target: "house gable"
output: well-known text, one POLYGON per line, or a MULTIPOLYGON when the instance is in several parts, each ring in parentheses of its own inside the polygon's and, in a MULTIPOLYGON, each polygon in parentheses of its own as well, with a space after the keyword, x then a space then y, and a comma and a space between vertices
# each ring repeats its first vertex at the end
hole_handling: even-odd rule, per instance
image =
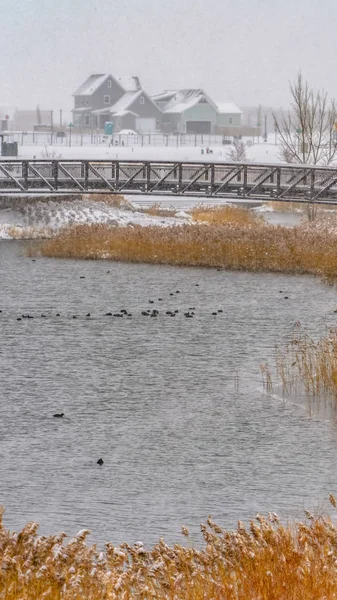
POLYGON ((75 110, 81 108, 87 107, 90 110, 94 110, 106 106, 108 107, 115 103, 123 96, 124 92, 122 85, 109 74, 105 75, 97 74, 99 75, 92 75, 78 88, 74 94, 75 104, 75 110))
POLYGON ((155 104, 143 89, 140 94, 133 101, 128 108, 135 113, 140 117, 145 118, 156 118, 157 121, 161 121, 162 116, 162 112, 159 107, 155 104))

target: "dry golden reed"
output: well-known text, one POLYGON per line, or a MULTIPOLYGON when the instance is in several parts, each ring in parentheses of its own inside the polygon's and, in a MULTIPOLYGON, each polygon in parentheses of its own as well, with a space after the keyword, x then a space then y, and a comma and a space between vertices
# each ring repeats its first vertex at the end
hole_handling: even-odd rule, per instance
POLYGON ((176 215, 177 211, 174 207, 168 208, 163 208, 160 203, 155 203, 149 207, 137 207, 137 211, 152 216, 173 217, 176 215))
POLYGON ((337 275, 337 234, 312 225, 289 228, 267 225, 257 219, 251 223, 201 224, 189 224, 170 227, 113 227, 105 225, 82 225, 64 229, 52 239, 30 249, 30 253, 40 253, 46 256, 64 258, 100 259, 105 258, 118 261, 205 267, 217 267, 235 270, 258 272, 275 272, 293 274, 314 274, 333 281, 337 275))
POLYGON ((321 338, 316 342, 304 331, 298 322, 294 328, 292 337, 288 343, 281 347, 277 347, 276 352, 276 361, 277 373, 283 387, 284 392, 287 393, 301 389, 308 393, 310 397, 319 399, 328 397, 337 400, 337 329, 331 329, 321 338))
MULTIPOLYGON (((36 523, 28 523, 20 533, 12 533, 5 528, 0 515, 0 551, 1 561, 0 598, 6 600, 297 600, 332 600, 337 597, 337 530, 329 517, 315 516, 306 510, 306 520, 283 526, 275 512, 265 517, 259 515, 246 526, 239 520, 236 531, 226 531, 209 518, 201 527, 204 544, 199 549, 180 545, 168 546, 162 539, 152 548, 146 549, 140 542, 132 546, 125 544, 116 547, 106 543, 104 552, 99 552, 95 545, 89 546, 85 542, 88 531, 83 530, 68 542, 64 533, 48 536, 38 536, 36 523)), ((182 527, 183 537, 189 538, 188 528, 182 527)), ((330 494, 330 505, 336 506, 335 498, 330 494)))
POLYGON ((208 206, 196 205, 190 212, 194 220, 200 222, 206 222, 214 224, 224 224, 233 223, 245 225, 249 224, 253 225, 261 219, 250 211, 244 208, 228 205, 216 207, 217 206, 208 206))
POLYGON ((89 200, 92 202, 102 202, 108 206, 124 210, 135 211, 134 207, 131 202, 122 195, 117 194, 101 193, 97 193, 95 194, 84 194, 83 197, 84 200, 89 200))

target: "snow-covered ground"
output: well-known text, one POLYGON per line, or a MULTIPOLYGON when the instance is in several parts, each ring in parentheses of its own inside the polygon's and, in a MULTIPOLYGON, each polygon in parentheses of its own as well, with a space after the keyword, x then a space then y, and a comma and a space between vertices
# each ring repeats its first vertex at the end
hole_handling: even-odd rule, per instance
POLYGON ((123 227, 138 225, 145 226, 156 225, 164 227, 185 224, 191 222, 191 217, 182 210, 177 210, 176 216, 152 216, 139 210, 129 201, 127 209, 118 208, 105 203, 88 199, 44 199, 28 200, 13 196, 12 205, 10 201, 6 203, 5 208, 0 209, 0 239, 47 237, 63 227, 80 224, 96 224, 100 223, 123 227))
MULTIPOLYGON (((136 146, 117 146, 110 147, 102 144, 98 146, 91 145, 71 147, 62 145, 56 146, 19 146, 19 158, 36 159, 46 158, 81 159, 91 159, 132 160, 185 161, 226 162, 231 162, 228 156, 229 146, 216 146, 208 148, 204 147, 185 146, 176 148, 172 147, 136 146)), ((248 147, 246 151, 247 158, 247 162, 276 163, 280 162, 279 155, 279 146, 269 142, 266 143, 262 142, 248 147)))

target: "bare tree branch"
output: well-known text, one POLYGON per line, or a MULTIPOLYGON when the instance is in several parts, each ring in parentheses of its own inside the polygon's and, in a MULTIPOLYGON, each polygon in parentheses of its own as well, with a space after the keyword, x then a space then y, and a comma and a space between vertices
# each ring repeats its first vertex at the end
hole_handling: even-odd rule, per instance
POLYGON ((230 147, 227 153, 227 156, 230 160, 240 162, 244 161, 247 159, 246 155, 246 151, 247 145, 245 144, 240 140, 234 140, 233 145, 234 146, 230 147))
POLYGON ((330 165, 337 157, 337 143, 335 127, 337 120, 337 108, 334 100, 329 101, 327 93, 323 90, 315 90, 311 88, 300 72, 294 82, 290 83, 290 90, 292 101, 289 113, 284 113, 278 118, 273 114, 275 129, 280 140, 281 149, 280 154, 282 159, 289 163, 293 162, 330 165))

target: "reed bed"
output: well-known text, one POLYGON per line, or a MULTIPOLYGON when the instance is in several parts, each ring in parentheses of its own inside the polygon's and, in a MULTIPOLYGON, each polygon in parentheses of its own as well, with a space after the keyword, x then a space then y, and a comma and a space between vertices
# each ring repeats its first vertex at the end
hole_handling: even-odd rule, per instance
MULTIPOLYGON (((306 520, 283 526, 275 512, 265 517, 259 515, 246 526, 239 521, 236 531, 226 531, 209 518, 201 527, 204 544, 198 549, 189 544, 169 546, 163 540, 148 550, 139 542, 132 546, 125 543, 117 547, 108 542, 102 553, 94 545, 86 545, 87 530, 83 530, 67 542, 65 533, 48 536, 38 536, 38 524, 31 522, 18 533, 8 532, 0 519, 0 555, 1 559, 0 598, 6 600, 208 600, 331 600, 337 597, 337 530, 329 517, 315 516, 306 511, 306 520)), ((182 533, 188 539, 190 532, 183 526, 182 533)), ((331 505, 336 506, 335 498, 330 494, 331 505)))
POLYGON ((298 322, 294 328, 292 336, 289 342, 283 346, 276 349, 276 363, 277 373, 285 393, 289 393, 304 390, 313 399, 332 399, 336 406, 337 396, 337 329, 331 329, 316 342, 304 331, 298 322))
POLYGON ((206 206, 198 205, 189 212, 195 221, 200 222, 206 222, 214 224, 224 224, 233 223, 245 225, 249 224, 254 225, 261 218, 245 208, 238 207, 230 205, 220 206, 206 206))
POLYGON ((40 254, 51 257, 66 258, 99 259, 103 258, 126 262, 164 264, 205 267, 211 267, 254 272, 275 272, 293 274, 315 274, 332 281, 337 277, 337 233, 313 226, 290 228, 267 225, 260 221, 254 221, 254 224, 245 224, 229 223, 221 225, 191 224, 169 227, 152 226, 148 227, 137 226, 124 228, 113 227, 105 225, 82 225, 63 229, 53 238, 44 242, 40 245, 30 249, 30 254, 40 254))
POLYGON ((137 208, 137 212, 139 212, 150 215, 151 216, 174 217, 176 214, 178 209, 173 208, 175 207, 163 208, 160 203, 154 203, 154 204, 148 207, 141 207, 137 208))
POLYGON ((94 202, 103 203, 111 207, 117 208, 123 210, 135 211, 133 204, 126 198, 122 195, 118 194, 114 194, 104 193, 98 194, 92 193, 94 194, 83 194, 82 197, 84 200, 88 200, 94 202))

